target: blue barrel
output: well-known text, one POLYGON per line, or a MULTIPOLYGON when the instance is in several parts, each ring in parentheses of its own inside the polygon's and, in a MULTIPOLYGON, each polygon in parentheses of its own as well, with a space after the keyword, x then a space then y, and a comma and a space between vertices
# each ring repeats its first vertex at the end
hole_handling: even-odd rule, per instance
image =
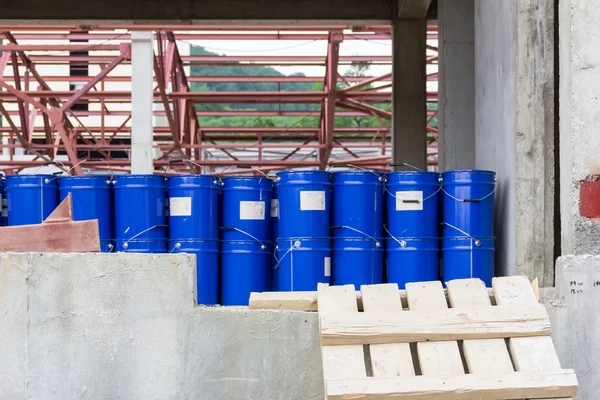
POLYGON ((491 287, 494 270, 494 238, 490 237, 482 238, 458 237, 444 238, 442 241, 442 258, 443 282, 447 282, 454 279, 475 278, 481 279, 487 287, 491 287))
POLYGON ((332 241, 332 262, 331 283, 334 285, 340 285, 353 284, 357 290, 363 285, 370 284, 380 284, 383 280, 382 270, 383 266, 383 241, 374 241, 370 239, 358 238, 334 238, 332 241))
POLYGON ((439 222, 438 218, 440 187, 440 175, 434 172, 422 171, 401 171, 388 173, 386 185, 387 215, 386 226, 390 234, 397 238, 423 238, 439 236, 439 222))
POLYGON ((7 226, 8 223, 7 218, 8 209, 7 208, 6 181, 5 178, 1 176, 0 181, 0 226, 7 226))
POLYGON ((14 226, 32 224, 38 224, 47 218, 58 205, 58 177, 53 175, 11 175, 6 177, 6 182, 8 214, 8 226, 14 226))
POLYGON ((318 283, 330 283, 331 275, 331 252, 329 239, 278 239, 276 251, 278 262, 277 267, 278 271, 279 291, 313 291, 317 290, 318 283))
POLYGON ((439 279, 439 238, 407 238, 397 240, 389 237, 386 244, 387 263, 386 280, 389 283, 396 283, 400 289, 405 289, 406 283, 428 281, 435 281, 439 279))
POLYGON ((187 253, 196 255, 196 291, 197 303, 204 305, 214 305, 218 304, 219 276, 219 242, 216 240, 170 240, 168 243, 168 249, 174 253, 187 253))
POLYGON ((374 172, 366 171, 344 171, 333 173, 331 206, 332 210, 332 225, 340 227, 331 231, 333 238, 356 238, 373 237, 382 238, 383 210, 383 176, 374 172))
POLYGON ((325 171, 284 171, 277 174, 278 184, 278 193, 280 210, 279 229, 279 238, 328 238, 330 234, 330 174, 325 171))
POLYGON ((165 187, 165 177, 161 175, 121 175, 115 177, 114 191, 115 207, 115 234, 117 251, 144 253, 164 253, 166 249, 165 187))
POLYGON ((236 305, 241 306, 249 304, 250 292, 266 292, 269 288, 269 271, 272 256, 269 247, 271 243, 260 243, 256 241, 223 241, 221 244, 221 278, 220 282, 221 298, 221 304, 231 306, 236 305))
POLYGON ((71 192, 73 217, 75 221, 90 220, 98 220, 101 251, 106 252, 112 251, 114 246, 113 242, 114 236, 114 210, 112 198, 112 184, 110 176, 63 176, 59 178, 59 192, 61 201, 65 199, 71 192))
POLYGON ((467 236, 480 237, 494 237, 494 207, 495 173, 491 171, 473 170, 464 170, 462 171, 450 171, 442 173, 443 185, 443 220, 444 226, 443 237, 467 236))
POLYGON ((273 189, 272 194, 270 215, 271 221, 271 244, 272 242, 271 251, 272 255, 271 260, 270 287, 272 291, 278 291, 278 269, 276 268, 277 262, 275 251, 275 245, 278 239, 279 225, 279 202, 278 197, 277 184, 273 181, 273 189))
POLYGON ((270 230, 270 217, 268 217, 271 203, 272 189, 272 180, 264 177, 229 177, 223 179, 222 212, 222 219, 223 229, 221 233, 222 240, 231 241, 240 241, 257 240, 261 242, 267 242, 271 241, 270 230))
POLYGON ((221 185, 217 178, 209 175, 183 175, 170 177, 167 184, 169 211, 169 240, 188 240, 192 239, 213 240, 219 240, 218 218, 219 212, 218 194, 221 185))

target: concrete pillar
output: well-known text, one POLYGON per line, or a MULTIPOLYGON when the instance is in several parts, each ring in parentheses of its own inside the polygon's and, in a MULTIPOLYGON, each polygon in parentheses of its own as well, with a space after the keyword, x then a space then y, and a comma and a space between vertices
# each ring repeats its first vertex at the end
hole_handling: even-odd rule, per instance
MULTIPOLYGON (((598 23, 600 12, 595 1, 561 0, 559 4, 560 68, 560 93, 559 97, 560 111, 560 198, 562 250, 563 255, 570 254, 600 254, 600 215, 583 216, 580 211, 580 206, 584 208, 594 204, 587 204, 585 197, 580 199, 580 186, 584 180, 594 180, 594 175, 600 174, 600 136, 598 132, 600 101, 600 82, 598 78, 600 71, 600 54, 597 48, 600 31, 598 23)), ((597 199, 600 195, 597 191, 591 195, 597 199)))
POLYGON ((439 148, 438 163, 438 170, 443 171, 455 169, 473 169, 475 164, 475 83, 474 34, 474 0, 456 0, 451 2, 445 1, 438 1, 439 41, 438 45, 439 53, 439 63, 438 144, 439 148))
POLYGON ((426 66, 426 19, 405 19, 392 21, 393 41, 393 118, 392 123, 393 139, 393 147, 392 158, 394 163, 406 162, 422 169, 426 169, 426 66))
POLYGON ((149 31, 131 31, 132 53, 132 127, 131 162, 131 170, 133 174, 150 174, 154 172, 152 146, 153 138, 153 32, 149 31))
POLYGON ((496 273, 500 275, 509 274, 524 274, 531 278, 539 277, 541 286, 552 286, 554 282, 554 220, 554 20, 553 0, 477 0, 475 4, 475 118, 476 168, 496 170, 498 178, 496 197, 496 273))

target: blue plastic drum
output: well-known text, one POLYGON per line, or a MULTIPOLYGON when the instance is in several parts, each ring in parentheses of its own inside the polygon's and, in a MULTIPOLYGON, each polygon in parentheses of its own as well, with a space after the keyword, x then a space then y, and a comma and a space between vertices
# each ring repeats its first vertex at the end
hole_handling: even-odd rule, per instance
POLYGON ((330 234, 330 174, 325 171, 285 171, 277 174, 280 219, 279 220, 279 238, 328 238, 330 234))
POLYGON ((6 182, 8 214, 8 226, 14 226, 32 224, 38 224, 44 221, 58 205, 59 192, 58 191, 58 177, 53 175, 11 175, 6 177, 6 182))
POLYGON ((484 238, 455 237, 442 239, 442 258, 443 282, 447 282, 454 279, 477 278, 481 279, 487 287, 491 287, 494 270, 494 238, 490 237, 484 238))
POLYGON ((261 243, 254 241, 223 241, 221 244, 221 278, 220 282, 221 296, 221 304, 231 306, 248 306, 251 292, 264 292, 269 290, 269 271, 272 256, 269 247, 271 243, 261 243))
POLYGON ((331 283, 334 285, 340 285, 353 284, 358 291, 361 285, 382 283, 382 272, 384 251, 383 244, 381 240, 374 241, 370 239, 358 238, 334 238, 332 241, 333 248, 332 253, 332 266, 331 283))
POLYGON ((475 170, 465 170, 463 171, 450 171, 442 173, 443 185, 443 237, 469 236, 476 237, 494 237, 494 207, 495 173, 491 171, 475 170))
POLYGON ((278 269, 274 268, 277 264, 277 261, 275 251, 275 244, 278 240, 279 224, 279 203, 278 196, 277 185, 274 181, 272 194, 270 215, 271 221, 271 244, 272 242, 271 251, 272 254, 271 261, 270 287, 272 291, 278 291, 278 269))
POLYGON ((197 303, 203 305, 216 305, 219 301, 218 295, 219 287, 219 242, 216 240, 194 240, 180 241, 174 240, 168 242, 168 247, 174 253, 187 253, 196 255, 196 291, 197 303))
POLYGON ((122 175, 114 177, 115 221, 115 234, 117 251, 145 253, 164 253, 166 249, 166 240, 167 234, 166 229, 165 204, 165 177, 161 175, 122 175))
POLYGON ((106 252, 112 251, 114 246, 113 240, 114 236, 114 211, 112 195, 112 184, 110 176, 62 176, 59 180, 59 192, 61 201, 65 199, 70 192, 72 199, 73 217, 75 221, 90 220, 98 220, 101 251, 106 252))
POLYGON ((434 172, 422 171, 400 171, 387 174, 386 191, 387 213, 386 226, 391 236, 398 238, 423 238, 439 236, 439 222, 438 218, 439 198, 441 190, 440 175, 434 172))
POLYGON ((5 178, 1 176, 0 181, 0 226, 7 226, 8 223, 7 218, 8 209, 7 208, 6 181, 5 178))
POLYGON ((333 238, 362 238, 369 237, 381 238, 383 230, 383 188, 384 180, 383 175, 368 171, 345 171, 332 173, 332 225, 340 227, 331 231, 333 238))
POLYGON ((244 241, 253 240, 268 243, 271 239, 270 227, 271 223, 269 215, 272 193, 272 180, 265 177, 229 177, 223 179, 222 212, 222 219, 223 229, 221 233, 222 240, 229 241, 244 241))
POLYGON ((390 237, 386 242, 387 252, 387 277, 386 281, 389 283, 396 283, 400 289, 405 289, 406 283, 428 281, 435 281, 439 279, 439 238, 409 238, 397 240, 390 237))
POLYGON ((276 251, 278 262, 277 268, 278 270, 279 291, 316 291, 319 283, 330 283, 331 277, 331 251, 329 239, 278 239, 276 251))
POLYGON ((169 240, 219 240, 218 220, 219 210, 218 194, 221 185, 218 179, 209 175, 184 175, 170 177, 167 184, 169 211, 169 240))

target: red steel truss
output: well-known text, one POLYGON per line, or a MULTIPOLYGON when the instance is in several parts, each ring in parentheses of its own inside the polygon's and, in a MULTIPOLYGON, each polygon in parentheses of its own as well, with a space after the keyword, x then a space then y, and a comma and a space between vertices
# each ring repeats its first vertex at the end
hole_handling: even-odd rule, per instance
MULTIPOLYGON (((339 66, 361 64, 391 66, 391 56, 371 55, 339 55, 342 42, 358 40, 390 45, 390 26, 268 26, 194 26, 184 32, 177 26, 100 25, 86 26, 0 25, 0 115, 0 171, 10 174, 25 168, 55 162, 72 167, 72 173, 80 174, 87 168, 127 171, 130 165, 131 113, 131 69, 118 70, 131 62, 130 30, 151 30, 155 32, 154 89, 154 117, 164 121, 154 126, 155 168, 174 172, 222 170, 227 174, 253 171, 238 164, 248 165, 266 171, 286 168, 309 167, 327 168, 334 165, 348 163, 376 169, 386 169, 391 157, 391 111, 380 106, 391 102, 391 73, 378 76, 341 76, 339 66), (327 47, 327 55, 263 55, 225 56, 181 55, 178 43, 193 41, 200 46, 205 39, 237 42, 268 40, 322 41, 327 47), (325 71, 323 76, 188 76, 185 70, 197 65, 226 66, 318 66, 325 71), (193 82, 282 83, 298 82, 322 84, 322 88, 309 91, 288 91, 200 92, 191 90, 193 82), (201 117, 228 117, 312 117, 320 122, 312 126, 259 126, 245 127, 201 126, 201 117), (276 104, 278 110, 201 110, 198 104, 276 104), (380 126, 341 128, 336 126, 336 117, 376 117, 380 126), (286 104, 314 104, 313 111, 295 111, 281 108, 286 104), (63 72, 73 66, 96 72, 76 75, 63 72)), ((432 123, 438 114, 435 108, 427 112, 428 157, 430 165, 437 165, 437 129, 432 123)), ((437 65, 437 47, 427 44, 428 64, 437 65)), ((428 103, 436 104, 438 93, 436 88, 427 92, 428 103)), ((428 40, 437 40, 437 26, 428 26, 428 40)), ((429 73, 427 81, 437 82, 437 73, 429 73)))

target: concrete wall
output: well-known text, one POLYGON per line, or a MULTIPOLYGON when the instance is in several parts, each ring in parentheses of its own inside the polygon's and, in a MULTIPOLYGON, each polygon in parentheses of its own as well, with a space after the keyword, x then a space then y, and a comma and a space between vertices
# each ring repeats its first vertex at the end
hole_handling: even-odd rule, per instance
POLYGON ((582 217, 579 212, 580 199, 579 192, 579 183, 589 175, 600 173, 600 136, 597 131, 600 103, 599 97, 600 83, 598 79, 600 71, 600 54, 596 46, 600 38, 600 27, 598 23, 600 11, 595 1, 587 0, 561 0, 559 13, 560 45, 560 147, 561 217, 562 254, 600 254, 598 239, 600 235, 600 220, 582 217))
MULTIPOLYGON (((45 399, 199 399, 264 399, 315 400, 324 398, 317 314, 308 312, 250 310, 246 308, 196 307, 193 300, 194 273, 193 258, 185 255, 99 254, 0 254, 0 398, 14 400, 45 399)), ((600 341, 600 321, 596 316, 600 293, 600 256, 572 256, 559 259, 557 288, 542 289, 541 295, 551 317, 554 341, 563 368, 575 368, 581 386, 581 399, 600 399, 600 341)))
POLYGON ((498 175, 496 203, 497 274, 525 274, 531 278, 538 277, 542 286, 552 286, 554 281, 554 109, 553 0, 512 0, 508 1, 482 0, 475 2, 475 162, 477 168, 495 170, 498 175))
POLYGON ((497 247, 496 273, 500 275, 515 274, 516 247, 515 236, 516 227, 515 214, 515 109, 516 94, 515 73, 515 51, 516 1, 481 0, 475 2, 475 104, 475 160, 477 168, 496 171, 498 179, 496 197, 496 249, 497 247))
POLYGON ((204 308, 194 306, 194 258, 184 255, 96 254, 0 254, 0 399, 257 399, 322 399, 323 387, 316 314, 306 313, 251 311, 244 308, 204 308))
POLYGON ((438 1, 439 47, 439 124, 438 143, 439 149, 438 170, 443 171, 455 169, 475 169, 475 69, 474 46, 474 0, 438 1))

